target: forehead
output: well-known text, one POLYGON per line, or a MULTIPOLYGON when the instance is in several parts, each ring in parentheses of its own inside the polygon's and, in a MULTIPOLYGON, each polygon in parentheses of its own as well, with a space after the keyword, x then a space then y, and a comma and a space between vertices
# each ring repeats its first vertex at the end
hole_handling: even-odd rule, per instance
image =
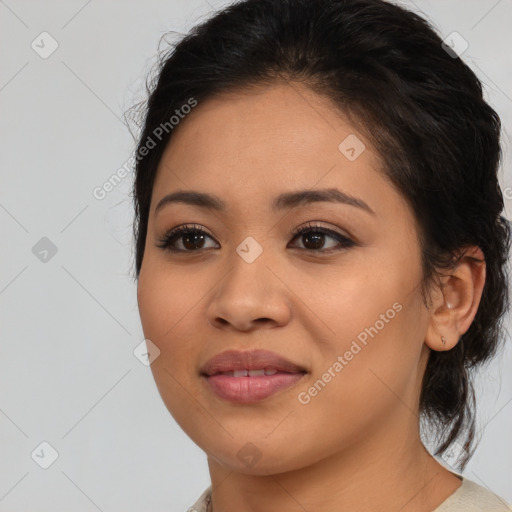
POLYGON ((243 155, 251 155, 251 151, 259 154, 259 158, 279 156, 298 156, 309 153, 316 146, 338 156, 338 145, 349 133, 364 139, 329 99, 318 95, 302 84, 278 82, 270 85, 262 85, 220 94, 199 103, 191 113, 187 115, 173 131, 173 135, 167 150, 175 155, 193 150, 221 156, 228 151, 236 151, 243 155), (262 155, 260 151, 262 144, 267 149, 262 155))
POLYGON ((153 195, 161 195, 176 190, 203 189, 221 196, 228 196, 241 205, 263 196, 275 196, 280 191, 334 187, 343 188, 347 193, 365 190, 369 203, 382 195, 382 186, 390 186, 382 174, 383 162, 376 150, 348 121, 328 99, 319 96, 305 86, 295 83, 279 83, 219 95, 199 103, 177 126, 160 162, 153 195))

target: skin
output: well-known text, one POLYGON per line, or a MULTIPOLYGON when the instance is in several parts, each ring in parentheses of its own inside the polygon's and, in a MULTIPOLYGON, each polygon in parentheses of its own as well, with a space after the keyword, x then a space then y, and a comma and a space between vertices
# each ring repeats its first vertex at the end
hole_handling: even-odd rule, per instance
MULTIPOLYGON (((372 510, 387 511, 432 511, 461 485, 461 480, 431 457, 419 439, 417 412, 421 382, 430 350, 450 350, 468 329, 477 311, 485 278, 485 265, 467 257, 444 280, 443 293, 433 290, 431 307, 425 307, 420 294, 421 271, 417 224, 412 209, 381 172, 382 162, 374 147, 326 100, 298 83, 279 83, 217 96, 198 105, 178 126, 161 160, 153 190, 144 257, 138 283, 138 303, 144 333, 161 351, 151 366, 157 387, 168 410, 191 439, 206 452, 213 488, 213 512, 372 510), (301 383, 254 404, 231 404, 214 395, 199 376, 199 369, 211 357, 227 349, 247 350, 258 348, 272 350, 309 370, 301 383), (335 187, 366 202, 375 214, 347 204, 319 202, 280 212, 270 210, 270 201, 282 192, 335 187), (299 393, 307 390, 345 353, 363 330, 375 324, 396 302, 402 307, 307 405, 298 400, 299 393), (189 252, 173 253, 156 246, 167 230, 182 224, 200 225, 209 236, 189 252), (162 197, 179 189, 213 193, 227 203, 227 211, 220 212, 180 203, 169 204, 155 214, 155 207, 162 197), (311 221, 335 231, 356 242, 352 247, 342 247, 328 234, 316 250, 307 235, 294 237, 292 230, 311 221), (352 162, 337 147, 349 134, 355 134, 367 148, 352 162), (264 249, 261 255, 249 264, 235 250, 250 235, 264 249), (236 454, 243 447, 260 458, 251 466, 236 454)), ((470 248, 467 256, 484 257, 477 247, 470 248)), ((174 246, 185 250, 183 237, 175 241, 174 246)))

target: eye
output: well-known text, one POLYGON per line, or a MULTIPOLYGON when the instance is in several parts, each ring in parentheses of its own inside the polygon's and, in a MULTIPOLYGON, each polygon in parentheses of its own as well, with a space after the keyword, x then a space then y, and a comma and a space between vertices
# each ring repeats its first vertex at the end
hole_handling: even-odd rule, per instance
MULTIPOLYGON (((298 247, 301 249, 314 252, 328 253, 333 252, 354 246, 355 242, 338 232, 310 222, 308 225, 298 228, 293 231, 293 240, 302 237, 303 247, 298 247), (338 244, 322 250, 318 250, 325 244, 326 237, 336 240, 338 244)), ((205 239, 213 239, 201 226, 195 225, 181 225, 168 231, 158 240, 157 247, 172 252, 199 252, 206 249, 219 248, 214 245, 209 247, 205 246, 205 239), (182 247, 177 247, 176 242, 178 243, 182 247)))
POLYGON ((173 252, 197 252, 205 248, 204 243, 206 238, 211 238, 200 226, 194 225, 182 225, 167 231, 159 240, 157 246, 160 248, 173 252), (182 248, 177 248, 174 243, 177 241, 181 242, 182 248))
POLYGON ((333 252, 355 246, 355 242, 338 232, 313 223, 308 223, 308 225, 296 229, 293 233, 295 238, 301 238, 305 247, 301 247, 305 250, 316 252, 327 253, 333 252), (324 250, 319 250, 325 243, 326 236, 335 240, 339 243, 324 250))

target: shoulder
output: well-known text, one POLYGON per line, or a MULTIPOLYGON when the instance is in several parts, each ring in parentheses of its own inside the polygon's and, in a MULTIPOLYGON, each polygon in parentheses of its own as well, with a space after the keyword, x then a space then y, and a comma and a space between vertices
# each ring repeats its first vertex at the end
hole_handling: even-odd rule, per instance
POLYGON ((432 512, 512 512, 512 507, 502 498, 476 483, 463 477, 462 485, 437 508, 432 512))
MULTIPOLYGON (((512 507, 503 499, 485 488, 466 478, 463 478, 462 485, 437 508, 432 512, 512 512, 512 507)), ((186 512, 210 512, 211 492, 211 486, 206 489, 195 503, 186 512)))
POLYGON ((210 512, 211 492, 211 486, 209 486, 201 495, 197 501, 192 506, 188 508, 186 512, 210 512))

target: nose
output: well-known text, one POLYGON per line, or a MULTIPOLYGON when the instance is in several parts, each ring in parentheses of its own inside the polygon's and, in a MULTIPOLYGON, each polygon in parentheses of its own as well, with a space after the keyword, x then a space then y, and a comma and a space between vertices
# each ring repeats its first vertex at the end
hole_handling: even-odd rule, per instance
POLYGON ((291 315, 291 309, 290 290, 280 278, 276 265, 270 265, 268 259, 264 256, 265 251, 255 260, 249 263, 236 254, 230 261, 231 267, 219 282, 207 308, 208 322, 218 328, 230 328, 241 331, 249 331, 260 328, 270 328, 282 326, 289 322, 291 315))

